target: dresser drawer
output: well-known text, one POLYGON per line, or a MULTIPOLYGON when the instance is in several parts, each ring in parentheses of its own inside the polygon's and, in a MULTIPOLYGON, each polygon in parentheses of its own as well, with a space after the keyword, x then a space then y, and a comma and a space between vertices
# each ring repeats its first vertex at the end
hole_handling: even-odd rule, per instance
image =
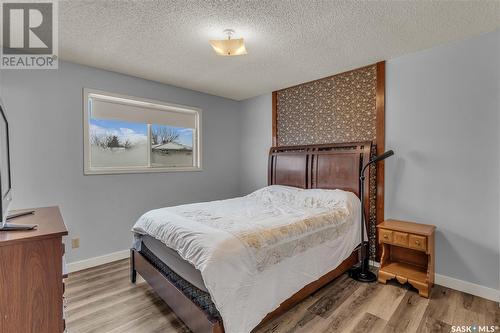
POLYGON ((379 242, 388 242, 392 243, 393 241, 393 231, 389 230, 381 229, 379 231, 379 242))
POLYGON ((408 233, 394 231, 393 234, 393 244, 402 246, 407 247, 408 247, 409 236, 408 233))
POLYGON ((413 249, 424 251, 428 250, 427 249, 427 241, 426 237, 417 235, 410 234, 409 237, 409 247, 413 249))

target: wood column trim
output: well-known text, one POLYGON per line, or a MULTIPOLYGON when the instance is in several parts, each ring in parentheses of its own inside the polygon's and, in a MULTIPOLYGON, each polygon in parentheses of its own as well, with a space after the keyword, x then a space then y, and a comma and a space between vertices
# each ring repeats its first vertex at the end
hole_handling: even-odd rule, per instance
MULTIPOLYGON (((376 92, 376 150, 377 156, 385 151, 385 61, 381 61, 376 64, 377 79, 376 92)), ((384 161, 382 161, 377 164, 377 176, 376 174, 377 182, 376 207, 376 224, 378 225, 384 221, 384 196, 385 170, 384 161)), ((377 245, 377 260, 380 260, 381 250, 377 245)), ((376 243, 378 246, 378 233, 376 236, 376 243)))
POLYGON ((273 91, 272 94, 272 144, 273 146, 277 146, 277 91, 273 91))

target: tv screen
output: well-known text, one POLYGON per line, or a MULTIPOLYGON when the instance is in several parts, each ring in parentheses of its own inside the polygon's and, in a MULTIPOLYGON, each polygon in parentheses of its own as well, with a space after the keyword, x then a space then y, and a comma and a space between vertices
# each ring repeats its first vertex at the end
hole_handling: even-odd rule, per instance
POLYGON ((0 215, 1 213, 0 220, 3 224, 5 222, 9 206, 11 199, 11 182, 10 163, 9 140, 9 132, 7 119, 5 113, 5 109, 3 104, 0 99, 0 197, 0 215))

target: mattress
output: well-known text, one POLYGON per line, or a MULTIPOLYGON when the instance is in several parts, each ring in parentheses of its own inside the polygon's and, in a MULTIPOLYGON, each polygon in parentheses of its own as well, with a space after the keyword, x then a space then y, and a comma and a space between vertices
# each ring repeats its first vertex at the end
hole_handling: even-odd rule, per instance
POLYGON ((147 261, 154 267, 169 281, 205 313, 208 319, 213 322, 219 322, 222 320, 220 315, 208 292, 203 291, 194 286, 172 270, 167 265, 148 249, 144 242, 141 242, 141 248, 139 252, 144 258, 147 261))
POLYGON ((151 252, 160 260, 167 265, 170 269, 197 288, 203 291, 208 292, 206 288, 200 271, 187 261, 181 258, 179 254, 174 250, 168 247, 160 241, 148 235, 142 236, 142 241, 151 252))

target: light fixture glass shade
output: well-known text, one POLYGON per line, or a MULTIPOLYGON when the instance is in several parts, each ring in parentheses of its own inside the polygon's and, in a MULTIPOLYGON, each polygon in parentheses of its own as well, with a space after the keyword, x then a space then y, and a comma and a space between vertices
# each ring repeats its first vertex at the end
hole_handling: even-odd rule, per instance
POLYGON ((243 55, 247 54, 243 38, 239 39, 235 39, 215 40, 210 40, 209 42, 212 47, 217 54, 223 56, 234 56, 243 55))

